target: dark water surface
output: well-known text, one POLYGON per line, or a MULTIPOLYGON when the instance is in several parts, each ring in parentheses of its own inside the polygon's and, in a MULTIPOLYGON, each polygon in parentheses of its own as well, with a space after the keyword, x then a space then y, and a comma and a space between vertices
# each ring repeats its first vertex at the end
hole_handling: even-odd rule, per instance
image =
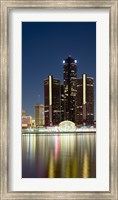
POLYGON ((89 134, 85 133, 81 134, 71 133, 72 134, 67 134, 63 133, 65 134, 57 134, 53 135, 41 134, 43 135, 35 134, 23 134, 22 137, 22 178, 95 178, 96 176, 96 134, 94 133, 89 134))

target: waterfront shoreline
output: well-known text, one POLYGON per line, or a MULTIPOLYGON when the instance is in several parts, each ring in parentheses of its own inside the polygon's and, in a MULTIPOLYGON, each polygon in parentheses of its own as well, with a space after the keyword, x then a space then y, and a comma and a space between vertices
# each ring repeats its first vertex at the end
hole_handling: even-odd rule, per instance
POLYGON ((88 131, 84 132, 86 131, 82 132, 83 131, 79 132, 73 132, 75 133, 71 132, 42 132, 44 133, 38 132, 39 133, 35 132, 23 132, 25 133, 22 132, 23 135, 28 135, 26 134, 33 135, 62 135, 67 134, 65 135, 69 134, 67 135, 78 134, 94 134, 92 133, 96 134, 96 131, 88 131))

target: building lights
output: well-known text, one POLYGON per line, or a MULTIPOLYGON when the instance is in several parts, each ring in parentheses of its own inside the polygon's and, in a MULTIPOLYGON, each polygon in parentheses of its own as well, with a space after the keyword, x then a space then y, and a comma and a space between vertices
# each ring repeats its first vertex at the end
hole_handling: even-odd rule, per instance
POLYGON ((89 132, 92 133, 92 132, 96 132, 96 128, 92 126, 82 126, 78 128, 79 127, 76 127, 74 123, 70 121, 64 121, 60 123, 59 126, 50 126, 44 127, 34 128, 30 128, 24 129, 22 130, 23 134, 42 134, 40 135, 45 134, 55 133, 53 134, 60 133, 60 131, 63 135, 64 132, 70 133, 70 134, 74 132, 75 134, 75 132, 77 133, 81 132, 80 133, 84 132, 83 133, 89 132))
POLYGON ((94 118, 94 113, 92 116, 92 114, 88 116, 87 115, 88 110, 93 113, 94 111, 94 95, 93 91, 94 87, 93 79, 87 77, 87 74, 83 74, 82 77, 78 78, 77 75, 77 60, 71 57, 72 56, 67 56, 69 57, 63 60, 62 59, 63 65, 63 88, 60 84, 59 80, 53 78, 53 76, 49 76, 47 81, 46 79, 45 82, 45 112, 45 126, 47 126, 58 125, 61 121, 68 120, 72 121, 79 125, 80 124, 88 124, 92 122, 94 118), (80 117, 75 117, 78 115, 80 117), (50 118, 50 122, 49 124, 49 120, 50 118))
POLYGON ((49 105, 52 105, 52 78, 53 77, 49 76, 49 105))
POLYGON ((86 74, 83 74, 83 104, 86 104, 86 74))
POLYGON ((67 120, 62 122, 59 124, 59 131, 62 132, 72 132, 76 131, 76 128, 75 123, 72 122, 67 120))

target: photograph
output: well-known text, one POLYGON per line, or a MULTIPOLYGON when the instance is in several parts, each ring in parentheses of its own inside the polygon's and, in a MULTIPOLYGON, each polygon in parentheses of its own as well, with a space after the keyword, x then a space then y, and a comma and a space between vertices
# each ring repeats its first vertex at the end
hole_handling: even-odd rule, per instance
POLYGON ((22 22, 22 117, 22 178, 96 178, 96 97, 96 22, 22 22))
POLYGON ((117 154, 118 146, 118 116, 118 97, 117 93, 118 79, 118 61, 117 57, 118 49, 118 31, 117 26, 118 12, 118 0, 101 1, 95 0, 91 1, 75 0, 68 1, 64 0, 49 0, 45 1, 39 0, 6 0, 8 1, 0 0, 1 10, 1 44, 0 53, 1 57, 0 76, 0 103, 1 107, 0 112, 1 129, 0 136, 0 173, 1 181, 0 194, 1 200, 29 200, 44 199, 65 200, 79 199, 94 200, 118 200, 118 191, 117 187, 118 179, 118 158, 117 154))

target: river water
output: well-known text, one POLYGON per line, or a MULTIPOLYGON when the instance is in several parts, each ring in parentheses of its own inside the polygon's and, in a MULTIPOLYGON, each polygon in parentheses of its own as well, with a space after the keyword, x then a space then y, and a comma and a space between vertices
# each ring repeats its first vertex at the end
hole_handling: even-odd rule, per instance
POLYGON ((95 178, 96 176, 96 134, 94 133, 84 133, 80 134, 74 133, 66 134, 68 133, 58 134, 46 134, 42 133, 44 134, 22 134, 22 178, 95 178))

